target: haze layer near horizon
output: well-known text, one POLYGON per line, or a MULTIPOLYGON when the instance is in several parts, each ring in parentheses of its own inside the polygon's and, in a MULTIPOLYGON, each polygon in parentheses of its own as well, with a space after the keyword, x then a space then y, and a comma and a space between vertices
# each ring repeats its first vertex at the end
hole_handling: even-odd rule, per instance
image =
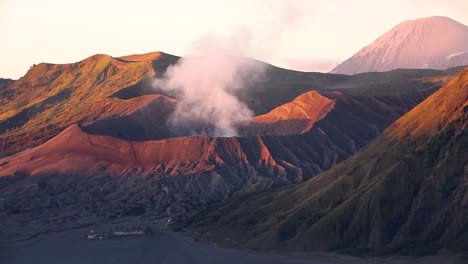
POLYGON ((468 7, 468 0, 405 0, 383 1, 361 0, 332 0, 328 1, 308 0, 285 1, 273 0, 259 0, 217 1, 213 0, 185 1, 178 0, 168 1, 134 0, 135 1, 105 0, 100 1, 84 0, 75 2, 54 0, 35 1, 31 0, 3 0, 0 4, 0 34, 3 40, 0 52, 0 77, 18 78, 25 74, 31 65, 39 62, 64 63, 74 62, 95 54, 101 53, 117 56, 154 51, 158 50, 182 56, 189 53, 194 44, 201 36, 212 33, 229 35, 241 28, 247 28, 256 39, 254 48, 249 50, 245 55, 283 67, 306 71, 327 71, 404 20, 437 15, 446 16, 468 25, 468 18, 464 12, 468 7))

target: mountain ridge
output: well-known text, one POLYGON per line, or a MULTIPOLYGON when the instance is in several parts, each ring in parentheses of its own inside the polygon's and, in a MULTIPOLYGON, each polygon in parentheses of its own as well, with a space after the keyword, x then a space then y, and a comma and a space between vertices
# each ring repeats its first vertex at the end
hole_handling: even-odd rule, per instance
POLYGON ((165 70, 178 61, 178 57, 162 53, 151 53, 120 58, 103 55, 92 56, 78 63, 62 65, 42 64, 33 67, 27 75, 0 90, 3 100, 9 100, 0 125, 0 193, 0 217, 7 225, 0 228, 0 239, 27 235, 129 216, 148 217, 170 217, 178 215, 187 215, 232 196, 240 196, 302 182, 326 170, 360 150, 393 122, 450 80, 461 69, 455 68, 446 71, 428 70, 399 70, 385 73, 367 74, 352 76, 290 71, 259 62, 265 69, 265 76, 261 81, 251 84, 235 95, 254 112, 254 118, 241 137, 211 137, 174 134, 167 121, 177 104, 177 96, 151 86, 151 81, 162 76, 165 70))
MULTIPOLYGON (((0 156, 7 156, 40 144, 61 132, 67 127, 77 122, 88 123, 108 118, 120 112, 108 104, 112 102, 123 102, 115 105, 125 106, 124 101, 144 95, 161 94, 170 97, 174 96, 151 86, 152 79, 162 76, 167 67, 179 61, 178 57, 161 52, 154 53, 126 56, 116 58, 101 54, 95 55, 76 63, 64 64, 41 63, 32 67, 25 76, 0 89, 0 101, 3 105, 0 117, 0 156)), ((265 77, 261 82, 253 84, 235 95, 258 115, 265 114, 278 106, 291 101, 307 91, 316 90, 324 91, 338 89, 344 93, 376 93, 380 95, 393 94, 395 90, 400 94, 411 93, 419 89, 438 88, 461 69, 455 68, 445 71, 424 70, 398 71, 375 74, 366 74, 355 76, 335 75, 319 73, 306 73, 286 70, 263 63, 261 67, 266 67, 265 77)), ((130 138, 131 134, 120 130, 130 138)), ((145 138, 151 138, 149 133, 145 138)))

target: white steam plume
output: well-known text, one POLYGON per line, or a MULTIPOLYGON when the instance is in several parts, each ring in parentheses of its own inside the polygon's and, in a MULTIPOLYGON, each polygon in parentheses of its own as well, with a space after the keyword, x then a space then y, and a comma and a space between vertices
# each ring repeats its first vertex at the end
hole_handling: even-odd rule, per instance
POLYGON ((450 58, 459 56, 464 54, 468 54, 468 52, 455 52, 457 53, 452 53, 446 57, 448 58, 446 59, 450 59, 450 58))
POLYGON ((177 101, 176 109, 169 118, 169 124, 176 134, 185 135, 238 136, 237 128, 249 122, 254 113, 235 96, 250 83, 255 83, 264 73, 265 65, 256 61, 243 58, 246 56, 259 58, 265 60, 272 57, 275 49, 287 28, 295 25, 302 16, 299 8, 295 8, 291 5, 265 3, 266 13, 272 15, 271 23, 262 24, 267 27, 256 31, 252 26, 241 28, 229 36, 224 36, 212 34, 205 36, 195 43, 194 50, 190 55, 180 59, 178 63, 168 69, 162 78, 154 80, 154 86, 171 93, 175 94, 177 101))
POLYGON ((234 136, 238 136, 237 127, 248 122, 254 114, 250 109, 236 98, 235 92, 245 87, 247 82, 254 81, 263 74, 263 65, 237 56, 241 53, 235 49, 250 43, 248 32, 241 32, 230 38, 224 38, 214 35, 205 37, 197 43, 195 56, 181 58, 177 64, 169 68, 162 79, 156 79, 154 85, 163 90, 175 93, 178 101, 176 108, 169 119, 169 124, 176 134, 187 135, 234 136), (229 56, 224 54, 234 54, 229 56))

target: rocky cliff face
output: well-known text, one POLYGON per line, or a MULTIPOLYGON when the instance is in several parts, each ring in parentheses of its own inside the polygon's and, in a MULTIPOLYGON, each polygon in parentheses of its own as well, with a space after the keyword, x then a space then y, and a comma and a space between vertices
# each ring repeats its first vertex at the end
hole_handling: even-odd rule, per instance
POLYGON ((332 73, 353 74, 365 72, 386 71, 401 68, 420 68, 441 69, 468 64, 467 58, 464 54, 468 53, 468 27, 449 18, 445 17, 430 17, 426 18, 418 19, 403 22, 351 57, 339 65, 331 71, 332 73))

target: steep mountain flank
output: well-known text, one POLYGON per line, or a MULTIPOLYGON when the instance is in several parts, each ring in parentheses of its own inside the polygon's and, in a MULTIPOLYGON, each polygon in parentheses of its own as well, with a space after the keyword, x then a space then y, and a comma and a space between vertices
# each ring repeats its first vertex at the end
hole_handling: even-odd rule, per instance
POLYGON ((108 98, 117 91, 135 84, 154 75, 155 71, 151 61, 129 62, 113 58, 106 55, 96 55, 77 63, 57 65, 43 63, 32 67, 27 74, 4 89, 0 90, 0 102, 2 109, 0 116, 0 155, 18 151, 41 143, 60 132, 65 128, 74 123, 85 120, 96 120, 111 116, 122 110, 118 108, 130 104, 120 103, 112 106, 108 105, 122 100, 108 98))
POLYGON ((360 252, 375 251, 384 253, 393 252, 408 254, 420 254, 435 253, 442 249, 457 251, 468 251, 468 184, 467 180, 468 148, 468 69, 465 69, 460 75, 390 126, 383 134, 361 151, 344 162, 302 184, 279 191, 265 193, 242 199, 234 199, 217 209, 194 218, 187 224, 203 236, 218 240, 231 239, 253 248, 269 249, 278 248, 296 251, 311 250, 340 250, 350 252, 360 252))

